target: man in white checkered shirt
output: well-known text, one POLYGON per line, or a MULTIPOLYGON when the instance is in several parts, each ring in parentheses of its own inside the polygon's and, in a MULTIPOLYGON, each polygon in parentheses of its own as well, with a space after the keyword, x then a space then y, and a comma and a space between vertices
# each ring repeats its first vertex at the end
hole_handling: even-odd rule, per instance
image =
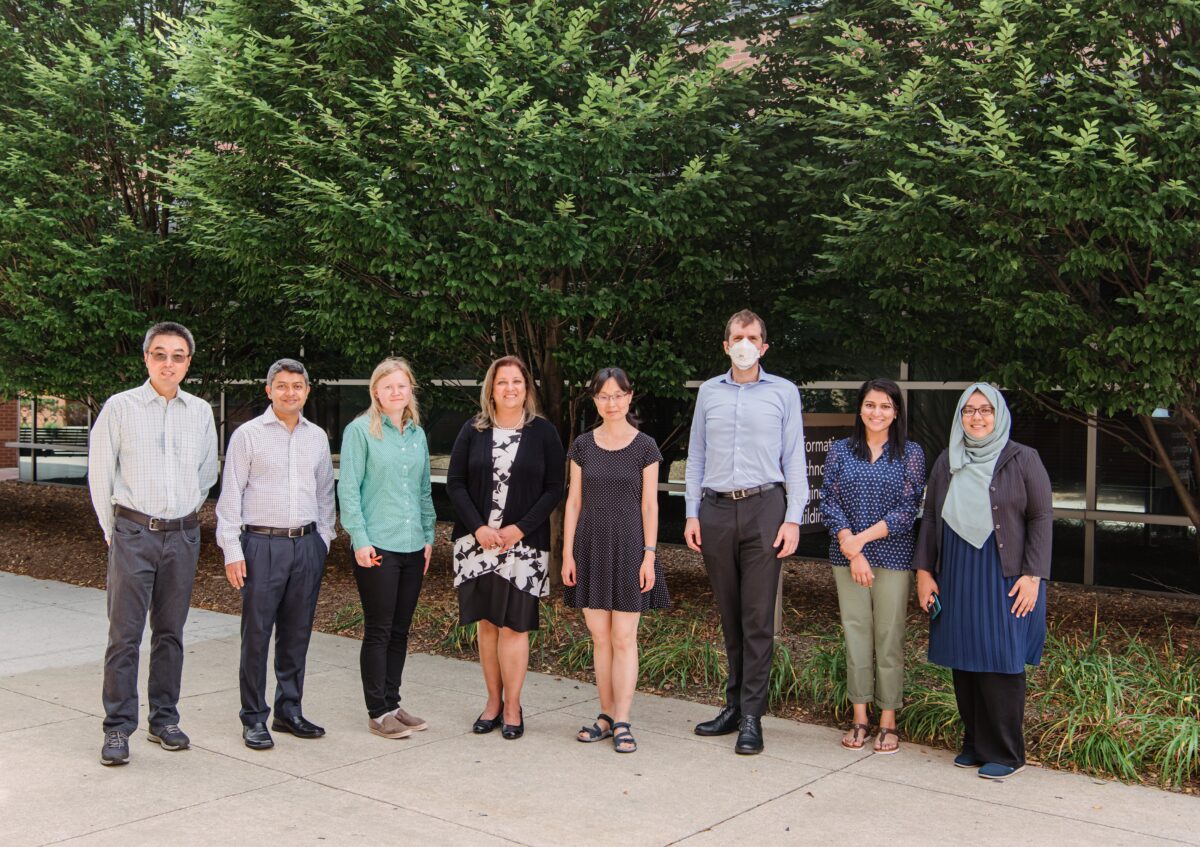
POLYGON ((179 323, 163 322, 151 327, 143 341, 143 354, 149 377, 143 385, 108 398, 90 434, 88 473, 92 502, 109 547, 107 581, 109 632, 102 693, 105 735, 100 761, 107 766, 125 764, 129 757, 128 739, 139 723, 137 681, 140 644, 149 612, 152 634, 148 688, 150 740, 171 751, 187 749, 190 741, 179 727, 178 703, 183 659, 182 640, 200 548, 198 511, 218 476, 217 439, 212 408, 206 401, 180 389, 195 350, 192 334, 179 323))
POLYGON ((217 506, 217 542, 224 550, 227 578, 242 594, 240 685, 243 740, 248 748, 262 750, 275 745, 265 722, 271 711, 266 702, 267 660, 273 628, 276 632, 274 717, 270 728, 301 738, 321 738, 325 730, 304 718, 301 707, 307 651, 327 553, 335 534, 334 474, 327 434, 302 414, 310 389, 308 374, 300 361, 280 358, 268 369, 266 391, 272 405, 262 414, 236 429, 228 446, 221 494, 217 506))

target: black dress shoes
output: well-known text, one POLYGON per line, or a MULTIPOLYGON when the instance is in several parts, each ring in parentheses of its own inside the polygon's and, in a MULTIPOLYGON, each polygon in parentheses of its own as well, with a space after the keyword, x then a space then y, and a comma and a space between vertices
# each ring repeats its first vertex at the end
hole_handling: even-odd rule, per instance
POLYGON ((523 707, 520 713, 520 722, 515 725, 504 723, 502 724, 501 733, 502 737, 507 740, 515 740, 522 737, 525 730, 523 718, 523 707))
POLYGON ((739 732, 735 746, 735 752, 739 754, 750 755, 761 753, 764 748, 763 736, 760 716, 746 715, 741 718, 739 726, 739 732))
POLYGON ((265 723, 260 722, 248 726, 244 726, 243 731, 243 737, 245 745, 251 749, 260 750, 271 749, 274 745, 273 741, 265 723))
POLYGON ((697 724, 694 729, 695 734, 702 736, 719 736, 729 734, 738 731, 741 715, 739 710, 732 706, 726 705, 714 719, 697 724))
POLYGON ((483 718, 482 712, 472 726, 472 731, 476 734, 487 734, 498 728, 500 728, 503 722, 503 703, 501 703, 500 708, 495 717, 490 719, 483 718))
POLYGON ((288 733, 300 738, 318 738, 325 735, 325 729, 306 720, 303 716, 297 715, 288 717, 275 717, 272 722, 271 730, 288 733))

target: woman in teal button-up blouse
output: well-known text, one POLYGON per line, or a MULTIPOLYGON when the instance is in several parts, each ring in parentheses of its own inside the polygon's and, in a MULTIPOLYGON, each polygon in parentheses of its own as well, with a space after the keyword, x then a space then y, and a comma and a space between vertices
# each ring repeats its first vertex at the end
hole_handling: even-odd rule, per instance
POLYGON ((435 515, 431 494, 429 453, 425 434, 421 427, 412 370, 404 359, 388 358, 376 367, 370 381, 371 407, 346 428, 342 441, 338 490, 342 524, 351 537, 356 565, 354 569, 364 614, 364 636, 359 657, 370 732, 388 738, 402 738, 428 725, 400 707, 400 684, 406 657, 409 627, 430 559, 434 537, 435 515))

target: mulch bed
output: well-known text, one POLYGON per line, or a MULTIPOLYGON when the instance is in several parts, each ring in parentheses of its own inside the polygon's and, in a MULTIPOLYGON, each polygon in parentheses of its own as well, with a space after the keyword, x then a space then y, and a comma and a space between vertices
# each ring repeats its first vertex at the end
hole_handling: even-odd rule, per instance
MULTIPOLYGON (((85 489, 65 486, 35 485, 12 481, 0 483, 0 570, 96 588, 105 588, 106 548, 85 489)), ((1143 594, 1126 591, 1094 590, 1075 585, 1051 583, 1048 592, 1050 623, 1061 633, 1091 634, 1094 626, 1122 627, 1154 641, 1169 638, 1182 647, 1200 638, 1200 598, 1143 594)), ((792 558, 784 567, 785 632, 835 631, 839 621, 836 594, 828 564, 792 558)), ((659 548, 675 608, 663 614, 689 616, 701 634, 721 644, 714 602, 700 556, 683 547, 664 545, 659 548)), ((443 652, 439 645, 445 636, 445 621, 458 613, 452 581, 449 525, 440 524, 432 564, 422 592, 422 607, 432 613, 419 618, 437 623, 426 627, 416 622, 409 643, 418 652, 443 652)), ((235 615, 240 613, 240 595, 226 581, 221 552, 214 541, 215 519, 211 502, 202 510, 202 547, 192 601, 194 606, 235 615)), ((328 561, 314 627, 320 631, 335 632, 358 597, 352 572, 353 558, 344 533, 335 543, 328 561)), ((716 702, 716 690, 668 691, 671 695, 716 702)), ((786 706, 784 716, 827 722, 828 715, 808 714, 800 707, 786 706)), ((535 656, 532 669, 562 674, 561 667, 541 666, 535 656)), ((361 637, 361 626, 341 631, 349 637, 361 637)), ((574 610, 560 609, 565 616, 579 616, 574 610)), ((921 620, 913 602, 913 621, 921 620)))

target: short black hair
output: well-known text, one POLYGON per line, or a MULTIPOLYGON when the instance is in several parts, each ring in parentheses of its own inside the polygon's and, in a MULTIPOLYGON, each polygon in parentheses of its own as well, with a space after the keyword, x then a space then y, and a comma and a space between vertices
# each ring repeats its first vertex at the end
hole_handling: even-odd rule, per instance
POLYGON ((144 355, 149 353, 152 340, 157 336, 162 335, 175 336, 184 339, 187 344, 189 356, 194 355, 195 345, 192 333, 180 323, 167 321, 154 324, 146 333, 143 343, 143 351, 144 355))

